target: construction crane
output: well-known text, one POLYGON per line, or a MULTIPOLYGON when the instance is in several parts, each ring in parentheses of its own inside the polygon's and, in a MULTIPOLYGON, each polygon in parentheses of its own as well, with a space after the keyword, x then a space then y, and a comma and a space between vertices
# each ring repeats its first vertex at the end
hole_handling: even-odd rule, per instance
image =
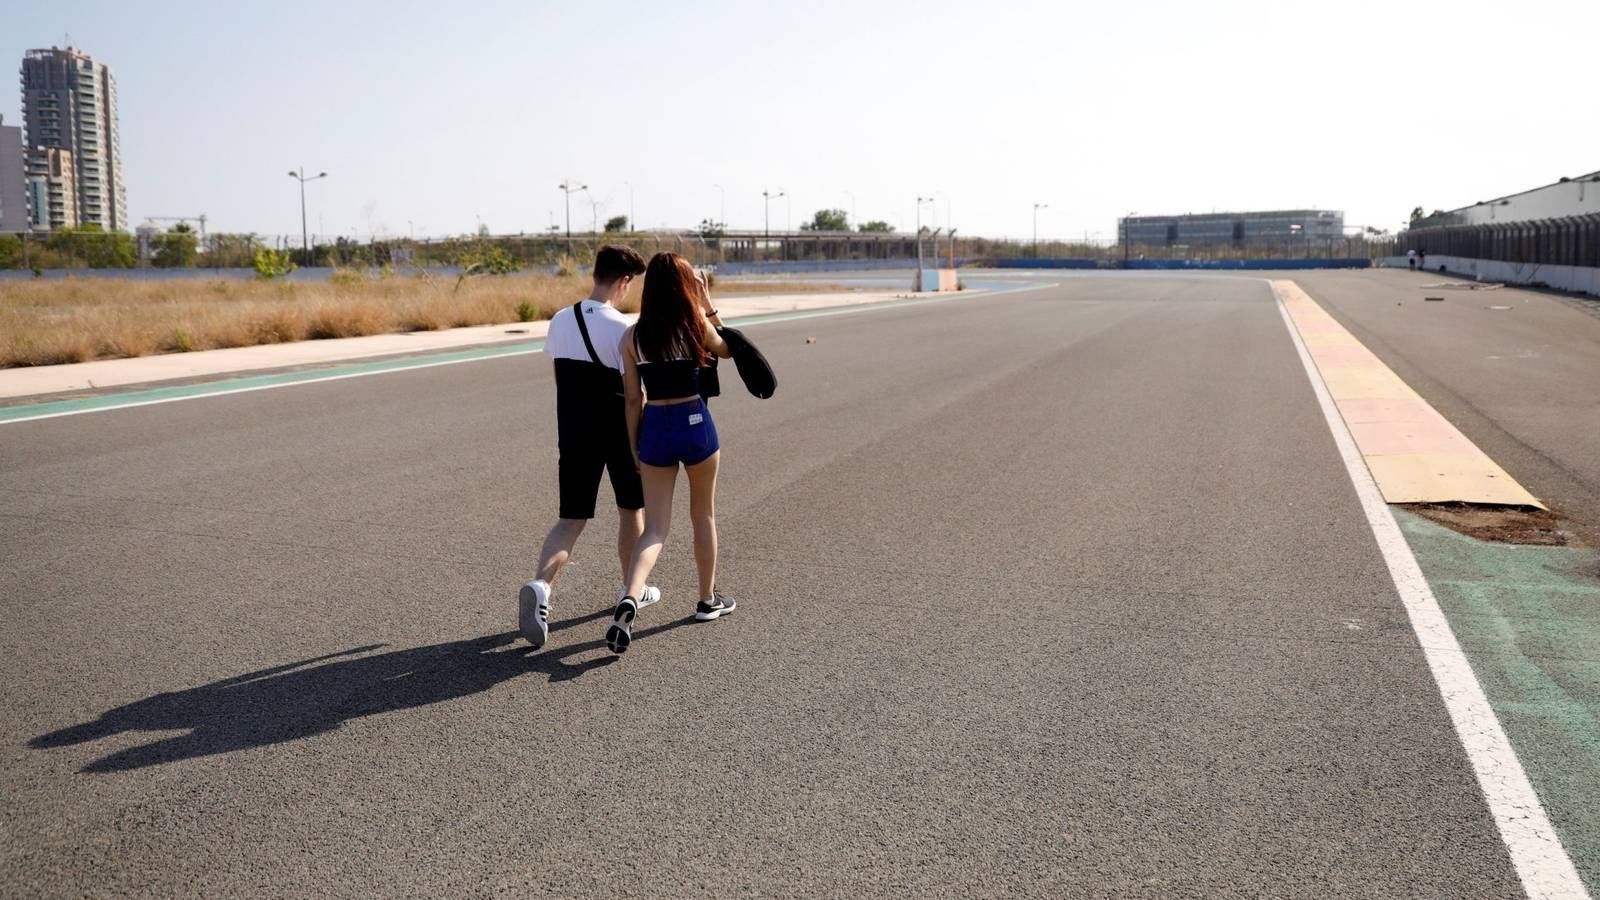
POLYGON ((196 220, 199 224, 199 236, 200 244, 204 247, 206 239, 206 227, 207 217, 204 213, 197 216, 146 216, 146 222, 173 222, 186 224, 196 220))

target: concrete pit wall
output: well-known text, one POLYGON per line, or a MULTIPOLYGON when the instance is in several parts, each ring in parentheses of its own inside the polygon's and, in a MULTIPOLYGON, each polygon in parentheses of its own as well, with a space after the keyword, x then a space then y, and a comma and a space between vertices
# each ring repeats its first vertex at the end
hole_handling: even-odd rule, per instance
MULTIPOLYGON (((1428 254, 1425 261, 1426 271, 1481 281, 1550 288, 1600 297, 1600 268, 1594 267, 1484 260, 1446 255, 1428 254)), ((1408 268, 1408 258, 1403 255, 1378 260, 1379 267, 1408 268)))

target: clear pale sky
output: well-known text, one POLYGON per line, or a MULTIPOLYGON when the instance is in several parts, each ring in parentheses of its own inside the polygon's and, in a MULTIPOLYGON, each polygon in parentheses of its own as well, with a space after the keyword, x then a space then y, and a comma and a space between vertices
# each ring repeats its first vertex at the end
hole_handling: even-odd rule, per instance
MULTIPOLYGON (((24 50, 71 42, 115 69, 131 217, 207 213, 211 230, 299 233, 298 193, 287 171, 300 165, 331 176, 310 186, 312 230, 327 233, 465 233, 481 221, 497 233, 543 230, 562 216, 562 178, 588 183, 605 216, 628 213, 630 181, 640 225, 685 227, 720 214, 721 183, 730 227, 761 228, 763 187, 791 195, 770 205, 774 230, 829 205, 911 229, 919 193, 940 198, 923 217, 970 234, 1028 236, 1036 201, 1041 237, 1111 236, 1118 214, 1312 206, 1346 210, 1348 223, 1396 228, 1413 206, 1450 208, 1600 168, 1600 117, 1593 78, 1600 9, 1597 0, 1426 0, 1330 4, 1273 0, 1144 0, 1138 3, 812 2, 541 3, 495 2, 148 3, 5 0, 0 58, 18 67, 24 50)), ((590 227, 590 201, 573 196, 573 230, 590 227)), ((21 124, 17 97, 0 102, 6 124, 21 124)))

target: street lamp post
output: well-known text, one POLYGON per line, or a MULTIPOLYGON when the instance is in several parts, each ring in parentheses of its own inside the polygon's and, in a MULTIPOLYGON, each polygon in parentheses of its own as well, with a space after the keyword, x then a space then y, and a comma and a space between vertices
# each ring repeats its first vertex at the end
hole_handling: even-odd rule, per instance
POLYGON ((1048 204, 1034 202, 1033 207, 1033 233, 1032 237, 1033 249, 1033 257, 1037 260, 1039 255, 1038 250, 1037 223, 1038 210, 1048 208, 1048 204))
MULTIPOLYGON (((948 195, 943 192, 939 192, 938 196, 944 200, 945 206, 946 218, 944 222, 944 227, 947 231, 947 237, 951 242, 951 256, 953 260, 953 240, 954 230, 952 227, 951 203, 948 195)), ((936 242, 933 248, 935 257, 939 256, 936 242)), ((937 215, 937 207, 935 204, 935 218, 937 215)))
POLYGON ((724 187, 718 183, 712 186, 719 191, 720 199, 719 217, 716 224, 722 228, 726 229, 726 192, 724 187))
POLYGON ((572 186, 570 178, 560 183, 559 188, 564 193, 565 205, 565 229, 569 256, 572 251, 570 220, 570 196, 574 193, 588 190, 588 185, 572 186))
POLYGON ((787 195, 781 188, 777 193, 773 193, 767 190, 762 191, 762 195, 764 199, 764 238, 763 242, 766 246, 770 244, 770 201, 773 199, 782 198, 787 195))
POLYGON ((583 189, 591 203, 592 222, 591 223, 591 236, 598 235, 599 231, 598 224, 598 203, 592 191, 591 192, 586 185, 583 189))
POLYGON ((934 201, 932 197, 923 197, 919 195, 916 199, 916 243, 919 277, 923 266, 923 247, 921 238, 922 234, 922 230, 920 222, 920 216, 921 206, 925 203, 932 204, 934 201))
POLYGON ((306 204, 305 183, 312 181, 327 177, 327 172, 321 172, 314 176, 306 176, 303 165, 298 171, 290 171, 288 174, 299 182, 302 213, 302 234, 303 252, 309 263, 309 243, 306 204))

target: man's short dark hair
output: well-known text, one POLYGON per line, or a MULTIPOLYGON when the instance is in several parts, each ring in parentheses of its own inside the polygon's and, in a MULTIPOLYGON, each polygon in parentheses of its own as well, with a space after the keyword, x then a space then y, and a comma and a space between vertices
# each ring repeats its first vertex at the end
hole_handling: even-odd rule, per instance
POLYGON ((637 252, 626 246, 607 245, 600 248, 596 255, 593 270, 593 280, 598 283, 612 283, 624 277, 637 277, 646 271, 646 263, 637 252))

